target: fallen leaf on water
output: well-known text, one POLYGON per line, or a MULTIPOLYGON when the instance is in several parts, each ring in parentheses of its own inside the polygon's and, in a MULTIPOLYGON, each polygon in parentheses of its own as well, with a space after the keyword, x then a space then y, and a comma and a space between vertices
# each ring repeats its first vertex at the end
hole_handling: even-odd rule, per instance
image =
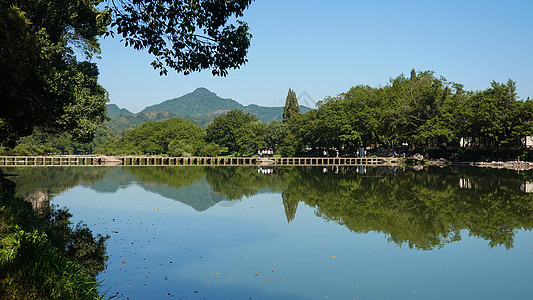
POLYGON ((330 256, 331 258, 335 258, 337 256, 330 256))
POLYGON ((216 273, 213 275, 220 275, 220 273, 216 273))

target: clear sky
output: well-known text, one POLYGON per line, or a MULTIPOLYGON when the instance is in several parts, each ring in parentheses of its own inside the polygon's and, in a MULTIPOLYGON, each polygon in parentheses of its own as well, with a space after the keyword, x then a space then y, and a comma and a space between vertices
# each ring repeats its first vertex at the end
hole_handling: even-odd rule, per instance
POLYGON ((162 76, 150 66, 151 56, 143 52, 124 47, 117 38, 102 40, 102 59, 97 61, 101 72, 100 82, 110 93, 110 102, 136 113, 148 106, 189 93, 199 87, 205 87, 224 98, 231 98, 243 104, 256 104, 266 106, 283 106, 289 87, 295 90, 301 104, 309 105, 328 96, 333 96, 346 91, 353 86, 364 84, 374 87, 386 85, 390 78, 409 73, 411 69, 435 71, 436 75, 464 85, 467 90, 482 90, 490 86, 491 81, 505 82, 509 79, 516 81, 519 99, 533 98, 533 0, 511 0, 505 1, 483 0, 321 0, 254 0, 242 19, 248 22, 253 37, 247 64, 236 70, 231 70, 227 78, 213 77, 209 70, 187 76, 170 71, 168 76, 162 76))

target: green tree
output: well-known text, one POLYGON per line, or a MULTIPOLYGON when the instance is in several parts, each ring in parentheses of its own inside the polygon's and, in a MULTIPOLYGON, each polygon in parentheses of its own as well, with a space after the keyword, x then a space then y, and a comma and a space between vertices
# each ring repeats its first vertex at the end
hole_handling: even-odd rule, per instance
POLYGON ((186 121, 180 118, 176 118, 158 122, 149 121, 144 123, 125 133, 123 137, 118 141, 114 141, 106 147, 105 153, 109 154, 167 154, 175 156, 190 156, 194 155, 203 147, 204 139, 204 133, 201 127, 189 121, 186 121))
POLYGON ((467 109, 470 113, 470 119, 468 123, 470 136, 485 139, 484 146, 493 146, 497 147, 504 146, 517 146, 519 143, 519 132, 515 131, 520 127, 525 129, 524 125, 531 122, 531 112, 527 109, 529 105, 518 101, 516 94, 516 83, 510 80, 506 83, 491 82, 491 87, 483 91, 474 94, 468 99, 467 109))
POLYGON ((105 120, 105 104, 108 100, 107 92, 98 84, 98 69, 91 59, 100 53, 99 36, 121 34, 126 46, 145 50, 156 57, 151 65, 165 75, 169 67, 185 74, 211 68, 214 75, 226 75, 229 69, 234 69, 245 63, 251 37, 247 24, 235 19, 241 16, 252 0, 211 1, 159 0, 138 1, 116 0, 52 0, 48 1, 32 0, 0 0, 0 96, 3 105, 0 111, 0 145, 13 147, 18 137, 30 135, 35 128, 55 132, 69 131, 76 140, 91 141, 99 124, 105 120), (113 29, 108 32, 109 24, 113 29))
POLYGON ((434 145, 442 145, 454 138, 452 124, 448 123, 449 117, 444 109, 449 109, 452 107, 446 104, 451 99, 452 95, 451 83, 443 78, 436 78, 433 71, 420 72, 415 76, 408 79, 405 76, 401 75, 391 80, 390 93, 391 108, 395 108, 391 112, 390 119, 394 128, 397 133, 398 142, 407 142, 414 147, 430 147, 434 145))
POLYGON ((0 0, 0 96, 3 106, 0 112, 0 143, 13 146, 18 137, 31 134, 34 128, 41 128, 51 131, 69 131, 77 140, 89 141, 96 131, 97 125, 105 119, 105 103, 108 99, 107 92, 97 83, 98 73, 96 65, 88 60, 94 55, 100 52, 98 37, 105 32, 110 21, 108 12, 97 9, 98 1, 88 1, 76 0, 70 1, 0 0), (74 49, 81 49, 87 61, 78 61, 74 49))
POLYGON ((235 151, 241 156, 249 156, 257 153, 258 150, 263 148, 267 146, 265 139, 265 134, 267 125, 259 121, 246 123, 235 131, 237 137, 236 142, 236 146, 235 151))
POLYGON ((293 90, 289 88, 289 91, 286 100, 283 112, 283 122, 289 122, 291 118, 292 118, 296 115, 299 114, 299 105, 297 99, 296 94, 293 90))
POLYGON ((231 110, 225 114, 217 117, 214 120, 206 129, 206 141, 215 143, 223 147, 227 147, 229 152, 240 152, 242 149, 242 143, 245 138, 238 135, 242 134, 248 134, 247 130, 243 128, 250 123, 259 122, 255 116, 248 113, 245 114, 242 110, 231 110), (240 137, 241 141, 237 141, 240 137))
POLYGON ((245 9, 251 4, 252 0, 232 0, 224 1, 202 0, 197 1, 171 0, 126 1, 122 0, 108 0, 107 10, 113 13, 113 25, 117 33, 122 36, 126 46, 130 45, 137 49, 145 49, 155 57, 152 66, 163 74, 167 74, 169 68, 185 74, 204 69, 211 68, 213 75, 225 76, 229 69, 234 69, 239 67, 247 61, 246 56, 250 43, 251 35, 248 31, 248 26, 245 22, 235 19, 242 16, 245 9))
POLYGON ((266 128, 265 135, 265 142, 267 146, 272 147, 276 150, 285 143, 285 139, 288 133, 289 128, 289 124, 281 122, 276 121, 272 121, 266 128))

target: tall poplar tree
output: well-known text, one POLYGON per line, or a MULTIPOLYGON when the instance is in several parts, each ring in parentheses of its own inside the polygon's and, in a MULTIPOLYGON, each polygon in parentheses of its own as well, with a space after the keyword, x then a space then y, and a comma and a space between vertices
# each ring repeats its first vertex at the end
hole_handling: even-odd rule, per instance
POLYGON ((297 99, 296 94, 293 90, 289 88, 289 90, 283 112, 283 122, 287 123, 291 120, 290 119, 299 114, 299 105, 297 99))

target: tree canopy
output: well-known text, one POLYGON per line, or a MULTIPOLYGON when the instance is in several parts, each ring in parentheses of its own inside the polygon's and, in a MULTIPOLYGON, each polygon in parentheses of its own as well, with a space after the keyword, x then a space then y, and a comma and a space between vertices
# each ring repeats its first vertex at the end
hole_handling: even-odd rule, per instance
POLYGON ((113 141, 104 147, 104 152, 110 154, 135 154, 139 155, 146 154, 167 154, 173 156, 190 156, 197 155, 205 145, 204 140, 204 133, 201 127, 191 122, 178 118, 174 118, 168 120, 157 122, 152 121, 146 122, 125 133, 123 137, 117 141, 113 141))
POLYGON ((212 68, 213 75, 225 76, 229 69, 234 69, 245 63, 251 37, 246 23, 235 19, 232 24, 229 21, 242 16, 245 9, 251 4, 252 0, 241 0, 221 1, 205 0, 195 1, 173 0, 126 1, 122 0, 108 0, 107 9, 113 13, 113 24, 117 33, 122 35, 126 46, 130 45, 137 49, 145 49, 155 57, 152 66, 160 70, 160 74, 167 74, 169 68, 185 74, 203 69, 212 68))
POLYGON ((231 110, 225 114, 217 117, 214 120, 207 128, 206 133, 206 138, 207 142, 213 142, 223 147, 227 148, 229 152, 249 153, 255 153, 258 149, 265 145, 258 145, 255 143, 262 140, 256 136, 261 134, 260 132, 256 132, 256 130, 262 131, 261 127, 265 124, 259 122, 257 118, 251 114, 242 112, 242 110, 231 110))
POLYGON ((521 147, 521 138, 533 134, 533 105, 531 100, 518 100, 516 94, 516 83, 511 80, 505 83, 492 82, 488 89, 481 91, 465 91, 462 85, 434 75, 432 71, 411 72, 410 79, 403 75, 391 79, 388 85, 375 88, 359 85, 335 97, 330 97, 320 102, 316 111, 311 111, 302 115, 293 127, 299 144, 296 148, 300 150, 306 148, 315 150, 334 147, 353 154, 357 147, 367 147, 371 145, 381 145, 393 148, 400 147, 408 151, 426 151, 430 149, 444 149, 458 147, 460 138, 468 137, 475 141, 474 146, 493 149, 515 149, 521 147))
POLYGON ((13 146, 19 137, 30 135, 36 128, 51 132, 70 132, 75 139, 88 142, 94 135, 99 124, 105 120, 105 104, 108 100, 108 94, 98 82, 99 72, 92 58, 100 54, 99 36, 121 34, 125 45, 144 50, 156 57, 152 66, 165 75, 168 67, 185 74, 211 68, 213 75, 226 75, 229 69, 234 69, 245 63, 251 37, 246 23, 237 20, 253 0, 214 1, 208 0, 195 1, 175 0, 126 1, 122 0, 51 0, 47 1, 31 0, 0 0, 0 96, 2 103, 0 114, 0 146, 13 146))
POLYGON ((79 61, 74 49, 80 49, 84 57, 89 58, 100 52, 98 37, 105 32, 110 21, 108 12, 96 9, 97 2, 76 0, 72 1, 0 0, 0 97, 2 101, 2 108, 0 112, 0 143, 12 146, 18 137, 31 134, 34 128, 41 128, 51 131, 69 131, 79 140, 90 140, 96 131, 97 125, 105 119, 105 104, 108 100, 107 92, 98 84, 98 70, 95 64, 88 61, 79 61))
POLYGON ((288 122, 294 117, 299 114, 299 105, 297 99, 296 94, 293 90, 289 88, 289 91, 286 100, 283 112, 283 122, 288 122))

